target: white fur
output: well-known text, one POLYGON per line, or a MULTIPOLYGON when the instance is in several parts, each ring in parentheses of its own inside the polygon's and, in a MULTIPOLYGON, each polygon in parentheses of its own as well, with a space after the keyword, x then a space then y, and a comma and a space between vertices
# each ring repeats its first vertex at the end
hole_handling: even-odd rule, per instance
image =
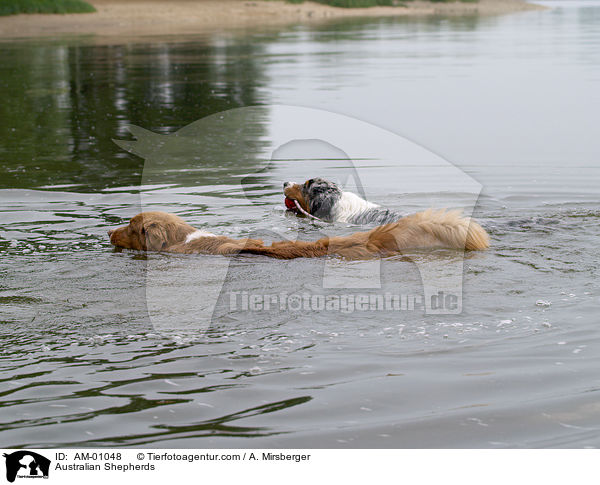
POLYGON ((333 219, 342 222, 348 222, 349 219, 360 214, 366 210, 376 208, 380 206, 371 202, 366 201, 354 193, 343 191, 341 196, 334 206, 332 211, 333 219))
POLYGON ((216 237, 216 235, 215 234, 200 230, 196 230, 196 231, 188 235, 184 243, 188 243, 196 239, 204 237, 216 237))

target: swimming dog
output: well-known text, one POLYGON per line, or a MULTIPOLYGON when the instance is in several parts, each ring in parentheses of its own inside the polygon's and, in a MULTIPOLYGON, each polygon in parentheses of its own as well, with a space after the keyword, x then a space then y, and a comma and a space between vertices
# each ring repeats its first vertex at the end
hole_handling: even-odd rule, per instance
POLYGON ((401 218, 401 214, 367 201, 352 192, 343 191, 336 183, 320 178, 313 178, 300 185, 293 182, 285 182, 283 186, 286 206, 289 210, 306 215, 328 222, 344 222, 354 224, 384 224, 396 221, 401 218))
POLYGON ((369 231, 355 233, 349 236, 325 237, 313 242, 305 241, 279 241, 267 246, 259 239, 235 239, 196 229, 176 215, 163 212, 143 212, 133 217, 128 225, 107 231, 111 242, 115 247, 147 251, 157 251, 190 254, 211 254, 216 255, 257 254, 279 259, 311 258, 329 255, 355 260, 383 257, 402 253, 405 249, 430 248, 447 248, 463 250, 483 250, 489 246, 489 236, 479 224, 461 215, 459 211, 430 210, 402 217, 395 222, 379 226, 369 231))

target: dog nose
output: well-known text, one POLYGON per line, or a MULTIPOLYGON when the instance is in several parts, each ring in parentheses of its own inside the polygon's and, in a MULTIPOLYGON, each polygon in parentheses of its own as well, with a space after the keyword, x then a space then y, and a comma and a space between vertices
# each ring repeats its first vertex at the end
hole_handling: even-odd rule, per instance
POLYGON ((109 237, 111 236, 114 231, 114 229, 109 230, 107 232, 109 237))
POLYGON ((288 187, 288 186, 293 184, 293 182, 287 181, 283 183, 283 187, 284 189, 288 187))

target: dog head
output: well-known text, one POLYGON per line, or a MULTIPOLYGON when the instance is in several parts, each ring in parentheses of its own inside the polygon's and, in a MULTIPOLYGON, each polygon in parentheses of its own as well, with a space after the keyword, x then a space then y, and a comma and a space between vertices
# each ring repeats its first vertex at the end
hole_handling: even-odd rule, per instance
POLYGON ((333 220, 333 208, 342 196, 342 191, 338 185, 330 181, 320 178, 308 179, 302 186, 292 182, 285 182, 283 186, 286 206, 289 210, 300 212, 297 208, 295 201, 297 201, 304 211, 318 218, 325 220, 333 220))
POLYGON ((111 242, 116 247, 146 251, 161 251, 175 244, 184 242, 187 236, 196 230, 176 215, 163 212, 144 212, 137 215, 131 219, 128 225, 120 227, 116 229, 107 231, 111 242))

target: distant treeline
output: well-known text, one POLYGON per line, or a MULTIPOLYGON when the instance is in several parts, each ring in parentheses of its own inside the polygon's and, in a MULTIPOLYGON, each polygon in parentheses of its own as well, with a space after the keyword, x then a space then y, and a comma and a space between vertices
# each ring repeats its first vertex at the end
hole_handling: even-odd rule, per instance
POLYGON ((87 13, 96 11, 94 7, 85 1, 79 0, 0 0, 0 16, 13 15, 23 13, 87 13))

